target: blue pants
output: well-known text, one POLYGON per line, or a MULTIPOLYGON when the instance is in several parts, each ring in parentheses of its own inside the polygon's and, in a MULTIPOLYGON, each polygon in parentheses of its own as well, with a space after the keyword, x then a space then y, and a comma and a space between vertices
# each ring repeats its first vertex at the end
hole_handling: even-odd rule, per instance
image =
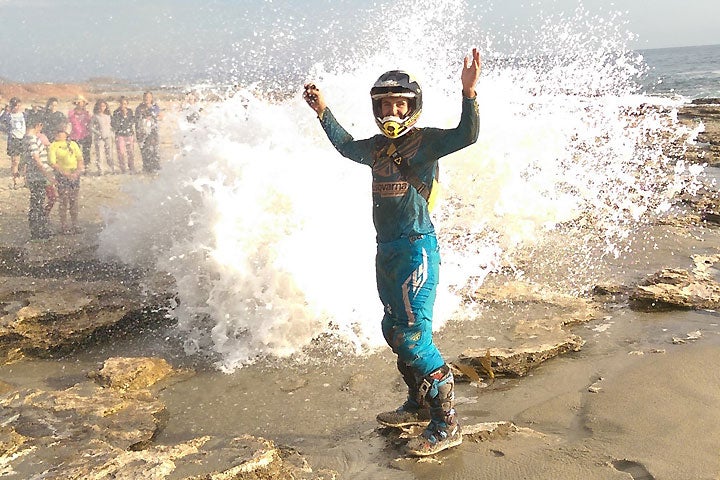
POLYGON ((404 238, 391 242, 378 244, 376 259, 376 273, 379 296, 385 308, 385 314, 382 321, 383 336, 400 361, 409 366, 418 377, 423 377, 443 366, 445 362, 432 340, 432 316, 439 274, 440 256, 436 237, 432 235, 421 235, 410 239, 404 238))

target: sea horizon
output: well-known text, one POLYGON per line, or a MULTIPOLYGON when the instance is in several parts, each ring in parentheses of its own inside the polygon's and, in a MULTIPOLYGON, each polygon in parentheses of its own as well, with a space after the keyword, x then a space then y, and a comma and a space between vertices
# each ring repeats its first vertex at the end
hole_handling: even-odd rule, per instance
MULTIPOLYGON (((629 51, 641 56, 647 68, 643 76, 638 79, 639 93, 654 96, 681 96, 690 99, 720 97, 720 44, 633 49, 629 51)), ((33 81, 21 81, 0 77, 0 93, 7 97, 3 88, 12 85, 85 85, 98 92, 155 90, 176 93, 196 88, 205 89, 230 88, 237 85, 244 87, 255 83, 263 91, 287 93, 291 90, 291 86, 300 84, 312 67, 308 65, 290 70, 266 71, 257 78, 248 77, 240 79, 209 72, 203 75, 181 78, 177 74, 169 75, 151 75, 144 78, 124 78, 119 76, 105 75, 90 76, 84 79, 49 79, 33 81)), ((491 64, 492 60, 487 60, 487 65, 491 64)))
POLYGON ((676 49, 688 49, 700 47, 720 47, 720 44, 701 44, 697 45, 685 45, 677 46, 655 47, 634 48, 631 50, 640 52, 641 51, 669 50, 676 49))

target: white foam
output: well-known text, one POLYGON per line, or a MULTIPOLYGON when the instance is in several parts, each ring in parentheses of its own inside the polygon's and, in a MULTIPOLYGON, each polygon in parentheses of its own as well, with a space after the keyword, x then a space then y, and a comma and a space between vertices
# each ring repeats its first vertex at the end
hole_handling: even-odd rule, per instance
MULTIPOLYGON (((479 44, 487 60, 478 89, 482 129, 478 143, 441 161, 444 195, 435 217, 440 236, 443 261, 434 328, 439 328, 458 305, 458 290, 473 282, 477 286, 489 272, 512 262, 513 248, 534 243, 545 231, 582 217, 591 219, 594 233, 605 240, 607 253, 618 254, 618 244, 643 218, 667 208, 673 195, 694 182, 700 172, 666 157, 666 138, 681 130, 668 103, 666 111, 647 110, 644 116, 626 115, 651 99, 636 92, 634 78, 644 70, 641 61, 626 48, 627 36, 613 19, 598 21, 579 10, 574 18, 549 18, 542 35, 510 39, 482 39, 463 24, 464 1, 408 1, 399 6, 410 20, 406 40, 390 50, 383 41, 383 25, 368 26, 353 56, 327 59, 313 68, 306 79, 318 81, 337 118, 357 139, 376 134, 367 92, 381 72, 400 67, 414 72, 424 88, 424 109, 419 126, 455 127, 460 114, 460 62, 467 46, 457 46, 458 30, 479 44), (535 59, 519 61, 492 49, 504 42, 535 50, 535 59)), ((197 128, 179 127, 184 153, 165 164, 157 177, 128 186, 133 203, 112 213, 101 237, 101 253, 131 264, 148 265, 174 275, 181 304, 173 311, 188 352, 213 352, 220 368, 231 371, 263 355, 292 356, 322 335, 332 334, 350 346, 348 353, 362 354, 384 344, 379 327, 382 309, 375 290, 373 229, 371 221, 370 170, 341 157, 328 142, 314 115, 302 101, 298 84, 295 96, 277 102, 248 89, 205 110, 197 128)))

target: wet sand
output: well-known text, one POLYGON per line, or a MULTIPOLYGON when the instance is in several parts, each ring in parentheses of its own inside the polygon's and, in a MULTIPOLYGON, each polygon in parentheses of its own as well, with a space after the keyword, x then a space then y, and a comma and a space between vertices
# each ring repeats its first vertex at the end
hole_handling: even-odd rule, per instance
MULTIPOLYGON (((224 375, 202 359, 185 355, 170 326, 157 326, 123 334, 55 359, 29 359, 0 367, 0 380, 19 386, 70 386, 111 356, 161 356, 177 366, 194 367, 196 375, 168 385, 158 396, 167 406, 171 418, 154 442, 171 444, 206 433, 225 438, 248 432, 298 449, 314 468, 330 468, 346 479, 713 479, 720 478, 720 439, 715 432, 720 424, 720 371, 720 317, 712 311, 637 312, 623 305, 608 305, 602 318, 569 328, 587 341, 580 351, 549 360, 523 378, 499 378, 485 388, 462 382, 457 385, 458 409, 463 425, 510 420, 523 431, 482 441, 467 439, 461 446, 422 461, 403 456, 386 430, 378 428, 374 415, 402 403, 405 393, 388 350, 363 358, 316 356, 309 364, 261 363, 224 375), (671 340, 700 330, 698 338, 675 345, 671 340)), ((713 228, 653 226, 638 234, 633 252, 599 265, 597 275, 608 283, 631 284, 664 267, 690 268, 693 253, 720 253, 720 236, 713 228)), ((437 342, 448 361, 491 337, 512 343, 512 327, 545 314, 543 305, 490 304, 451 320, 437 335, 437 342)), ((32 242, 32 248, 62 248, 72 242, 85 242, 91 249, 96 243, 105 209, 124 200, 121 188, 124 181, 152 181, 151 177, 116 176, 83 178, 80 222, 87 230, 82 236, 56 237, 46 243, 32 242)), ((0 154, 0 245, 25 245, 29 240, 26 217, 28 190, 12 190, 6 156, 0 154)), ((544 248, 518 255, 529 280, 557 287, 578 261, 562 251, 544 248)), ((164 141, 163 168, 172 168, 171 117, 165 117, 162 137, 164 141)), ((501 284, 504 279, 495 275, 487 280, 501 284)))

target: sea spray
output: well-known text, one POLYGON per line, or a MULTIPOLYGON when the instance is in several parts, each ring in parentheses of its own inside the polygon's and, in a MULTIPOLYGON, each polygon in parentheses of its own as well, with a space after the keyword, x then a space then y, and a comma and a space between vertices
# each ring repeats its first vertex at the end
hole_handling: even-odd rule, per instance
MULTIPOLYGON (((465 24, 463 1, 407 1, 394 8, 384 4, 377 7, 377 23, 364 25, 353 49, 343 52, 333 51, 308 71, 305 80, 316 80, 337 118, 357 139, 376 134, 368 96, 369 87, 381 72, 400 67, 414 72, 423 87, 424 107, 419 126, 455 127, 460 113, 460 71, 462 57, 473 44, 480 45, 485 63, 477 93, 482 117, 479 143, 441 160, 442 201, 434 217, 439 234, 443 261, 434 328, 453 316, 461 290, 481 284, 486 275, 507 265, 522 273, 516 262, 520 249, 548 248, 568 251, 569 242, 550 243, 546 240, 561 230, 579 232, 575 285, 586 283, 603 255, 617 255, 638 224, 668 209, 674 194, 693 185, 699 172, 667 156, 668 147, 687 133, 677 124, 672 103, 648 108, 649 99, 636 89, 636 78, 644 73, 642 59, 627 49, 627 34, 617 27, 617 18, 597 19, 578 9, 573 16, 548 18, 541 31, 512 38, 480 37, 479 27, 465 24), (390 13, 406 21, 402 36, 388 19, 390 13), (599 254, 584 248, 600 241, 599 254), (494 46, 513 45, 511 54, 494 46)), ((212 354, 227 372, 267 355, 295 358, 314 342, 325 342, 320 349, 336 354, 362 354, 384 344, 379 327, 382 311, 374 283, 374 233, 371 222, 370 169, 342 158, 327 141, 315 117, 300 98, 300 78, 292 95, 262 88, 263 82, 247 88, 236 87, 225 99, 205 108, 198 124, 179 123, 177 141, 183 149, 175 158, 166 160, 159 175, 128 184, 127 193, 135 202, 111 213, 101 239, 101 254, 170 273, 176 280, 179 304, 173 313, 187 353, 212 354)), ((348 32, 336 31, 328 35, 345 36, 348 32)))
MULTIPOLYGON (((536 30, 515 32, 516 37, 490 38, 484 50, 485 67, 478 91, 482 117, 478 157, 459 154, 446 173, 451 199, 438 226, 462 232, 469 223, 497 238, 504 264, 514 266, 518 248, 533 249, 535 245, 549 246, 541 240, 549 231, 568 240, 568 232, 580 238, 572 246, 577 264, 576 274, 566 277, 566 287, 580 292, 595 280, 592 269, 606 255, 617 256, 630 245, 629 240, 639 225, 668 210, 676 193, 697 188, 702 166, 688 166, 682 160, 685 141, 696 135, 676 120, 677 100, 650 98, 640 91, 638 82, 648 71, 640 56, 626 46, 634 36, 623 29, 624 21, 619 13, 610 13, 605 17, 593 16, 580 7, 571 15, 550 16, 540 22, 536 30), (465 162, 481 162, 481 175, 465 162), (602 246, 599 251, 592 248, 599 242, 602 246)), ((464 248, 474 249, 476 233, 464 248)), ((567 247, 571 243, 562 241, 550 249, 567 247)))
POLYGON ((378 311, 372 266, 373 236, 369 212, 369 172, 349 163, 341 162, 306 129, 312 124, 312 114, 303 125, 296 123, 300 102, 276 104, 239 90, 234 96, 214 108, 205 109, 196 128, 183 130, 183 152, 166 165, 157 177, 139 185, 131 185, 130 194, 141 199, 135 207, 114 213, 114 218, 102 235, 102 251, 130 263, 147 262, 152 255, 157 268, 171 274, 176 280, 180 305, 174 310, 188 352, 216 352, 222 367, 230 369, 268 353, 281 356, 293 354, 330 327, 357 352, 382 342, 375 328, 354 328, 368 318, 378 319, 378 311), (347 204, 337 200, 347 197, 366 200, 347 204), (116 241, 119 231, 124 241, 116 241))

